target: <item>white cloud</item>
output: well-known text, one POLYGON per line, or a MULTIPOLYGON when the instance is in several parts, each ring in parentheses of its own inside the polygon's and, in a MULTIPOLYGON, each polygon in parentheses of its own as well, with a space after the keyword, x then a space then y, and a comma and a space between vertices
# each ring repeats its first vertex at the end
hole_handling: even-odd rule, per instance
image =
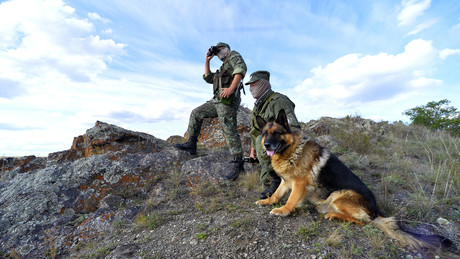
POLYGON ((404 52, 394 55, 383 53, 363 56, 358 54, 350 54, 340 58, 324 67, 320 66, 311 70, 312 77, 306 79, 291 91, 292 98, 302 109, 313 112, 307 115, 328 116, 338 116, 350 111, 354 107, 362 107, 373 106, 378 103, 390 103, 405 96, 412 95, 425 89, 437 88, 443 84, 442 80, 429 78, 430 70, 430 65, 437 57, 438 52, 429 41, 421 40, 413 40, 406 45, 404 52))
POLYGON ((108 29, 101 31, 105 34, 112 34, 113 30, 112 32, 112 29, 108 28, 110 29, 108 29))
POLYGON ((431 0, 402 0, 401 6, 400 9, 401 9, 397 16, 399 23, 400 27, 401 26, 411 25, 419 16, 423 15, 425 11, 429 8, 431 4, 431 0))
POLYGON ((0 108, 3 114, 0 118, 0 150, 13 154, 25 155, 32 150, 40 150, 55 151, 69 147, 74 136, 81 134, 102 115, 108 114, 120 103, 122 98, 111 98, 113 85, 86 84, 81 82, 99 81, 98 76, 104 72, 114 56, 122 54, 125 46, 110 39, 103 39, 95 33, 95 26, 87 20, 78 18, 75 14, 75 10, 62 1, 56 0, 15 0, 0 3, 0 68, 0 108))
POLYGON ((413 71, 423 69, 425 64, 433 59, 436 54, 436 50, 432 47, 430 42, 422 40, 414 40, 407 44, 403 53, 395 55, 391 55, 384 53, 372 56, 371 55, 363 56, 356 54, 350 54, 340 58, 323 68, 321 66, 311 69, 313 77, 307 79, 301 84, 294 88, 300 94, 304 94, 310 98, 315 99, 332 98, 338 100, 354 99, 356 101, 373 101, 378 99, 392 97, 411 87, 410 80, 423 77, 413 71), (375 94, 376 91, 380 92, 380 96, 375 94))
MULTIPOLYGON (((143 77, 142 81, 132 78, 124 80, 116 80, 104 78, 97 78, 91 83, 80 83, 69 80, 66 76, 56 74, 51 82, 49 78, 35 79, 30 81, 29 93, 10 100, 6 99, 0 101, 0 105, 10 107, 10 112, 5 112, 0 121, 0 150, 8 151, 8 155, 45 155, 49 152, 53 152, 70 148, 73 137, 83 134, 98 120, 124 127, 128 129, 146 132, 163 139, 176 134, 181 135, 185 132, 190 112, 193 108, 205 101, 205 99, 190 98, 190 96, 176 94, 182 89, 185 94, 187 90, 183 83, 152 77, 143 77)), ((210 97, 202 93, 199 85, 194 85, 196 94, 203 98, 210 97)))
POLYGON ((441 50, 439 55, 441 59, 445 60, 448 56, 455 55, 459 55, 460 53, 460 49, 443 49, 445 50, 441 50))
POLYGON ((61 1, 33 0, 15 0, 2 3, 0 7, 0 45, 0 66, 7 68, 0 71, 0 77, 15 81, 24 81, 39 77, 55 72, 66 75, 74 81, 89 81, 93 77, 106 69, 106 63, 111 61, 112 56, 121 54, 125 45, 117 43, 110 39, 102 39, 98 36, 92 34, 95 30, 93 24, 85 20, 77 18, 74 14, 75 10, 61 1))
POLYGON ((436 19, 432 19, 416 26, 415 29, 408 33, 406 36, 413 35, 414 35, 424 30, 432 27, 436 24, 438 20, 436 19))
POLYGON ((96 13, 88 13, 88 17, 92 20, 98 21, 102 21, 104 23, 109 23, 110 21, 109 19, 103 18, 98 14, 96 13))

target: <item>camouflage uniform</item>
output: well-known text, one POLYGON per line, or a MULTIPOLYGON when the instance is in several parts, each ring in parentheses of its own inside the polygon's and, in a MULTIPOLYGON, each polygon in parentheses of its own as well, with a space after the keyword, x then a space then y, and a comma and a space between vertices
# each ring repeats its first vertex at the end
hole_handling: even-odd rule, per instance
POLYGON ((203 75, 203 79, 208 83, 213 84, 214 97, 209 101, 198 107, 193 110, 190 116, 188 131, 190 136, 198 137, 200 133, 202 124, 204 118, 218 118, 231 153, 234 156, 242 156, 242 146, 240 137, 237 128, 237 111, 241 102, 239 86, 235 92, 227 99, 221 100, 220 94, 222 89, 230 87, 235 74, 240 74, 244 77, 246 73, 247 69, 245 62, 239 53, 235 51, 231 51, 225 59, 220 69, 213 73, 208 74, 207 76, 203 75))
POLYGON ((255 105, 252 116, 251 127, 249 134, 251 138, 251 146, 255 148, 257 157, 259 159, 261 166, 260 181, 266 186, 270 184, 270 173, 273 169, 271 163, 270 158, 266 153, 261 144, 261 140, 262 138, 259 127, 256 121, 256 116, 260 116, 266 121, 275 121, 280 110, 285 109, 290 126, 296 128, 300 129, 300 125, 294 113, 295 104, 285 95, 269 90, 258 101, 255 105))

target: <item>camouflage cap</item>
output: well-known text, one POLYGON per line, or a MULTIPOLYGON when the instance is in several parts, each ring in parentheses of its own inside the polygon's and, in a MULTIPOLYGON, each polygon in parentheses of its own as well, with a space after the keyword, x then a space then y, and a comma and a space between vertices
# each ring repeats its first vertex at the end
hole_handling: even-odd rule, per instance
POLYGON ((253 83, 261 79, 267 79, 265 80, 269 81, 270 73, 267 71, 255 71, 257 72, 253 72, 250 76, 250 80, 246 83, 244 84, 247 85, 253 83))
POLYGON ((230 46, 226 43, 220 42, 216 44, 216 47, 226 47, 230 49, 230 46))

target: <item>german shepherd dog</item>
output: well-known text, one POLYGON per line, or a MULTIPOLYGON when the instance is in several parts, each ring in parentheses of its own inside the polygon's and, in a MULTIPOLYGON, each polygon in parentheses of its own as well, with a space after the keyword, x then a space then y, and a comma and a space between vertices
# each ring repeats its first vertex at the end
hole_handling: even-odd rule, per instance
POLYGON ((259 205, 270 205, 279 203, 282 198, 290 192, 289 198, 284 206, 271 210, 270 214, 281 216, 286 216, 290 214, 306 200, 315 205, 318 212, 324 214, 326 219, 337 219, 363 225, 370 223, 374 224, 391 237, 412 248, 420 248, 424 247, 431 248, 438 247, 454 249, 454 245, 452 241, 442 236, 436 235, 425 235, 413 233, 403 229, 398 220, 393 217, 384 218, 379 210, 374 196, 370 189, 344 164, 334 155, 305 135, 299 130, 295 132, 291 131, 284 110, 280 110, 276 121, 267 123, 261 116, 256 118, 262 134, 262 145, 271 158, 271 162, 275 171, 282 179, 280 185, 271 197, 255 202, 259 205))

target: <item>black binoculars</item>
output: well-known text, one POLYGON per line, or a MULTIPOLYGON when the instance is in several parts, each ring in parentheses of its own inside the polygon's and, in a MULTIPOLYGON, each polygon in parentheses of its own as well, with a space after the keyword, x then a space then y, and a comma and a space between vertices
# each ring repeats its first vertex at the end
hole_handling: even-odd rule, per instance
POLYGON ((208 56, 217 55, 219 52, 220 51, 218 47, 215 46, 211 46, 208 51, 208 56))

